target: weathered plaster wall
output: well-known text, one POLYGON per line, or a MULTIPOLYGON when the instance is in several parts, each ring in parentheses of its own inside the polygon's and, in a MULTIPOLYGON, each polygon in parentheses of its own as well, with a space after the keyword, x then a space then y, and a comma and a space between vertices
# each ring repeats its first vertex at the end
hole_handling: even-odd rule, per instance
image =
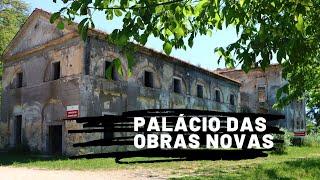
POLYGON ((286 107, 281 111, 274 110, 272 107, 276 101, 276 93, 277 89, 284 85, 286 82, 282 77, 282 73, 281 66, 277 65, 272 65, 264 71, 260 69, 255 69, 248 72, 250 73, 246 73, 240 70, 224 70, 216 71, 221 74, 240 81, 242 85, 240 89, 241 95, 241 108, 246 111, 247 110, 257 113, 273 113, 278 114, 280 113, 286 115, 286 120, 279 122, 282 127, 286 127, 290 130, 299 131, 305 131, 305 107, 304 102, 294 102, 286 107), (259 102, 259 95, 258 88, 261 87, 265 87, 266 102, 264 103, 259 102))
MULTIPOLYGON (((82 88, 86 98, 91 97, 91 101, 95 103, 88 112, 96 111, 94 112, 102 115, 102 112, 118 114, 124 111, 154 108, 184 108, 229 111, 239 111, 238 105, 240 96, 239 91, 239 85, 225 79, 204 73, 197 69, 157 54, 139 51, 135 55, 135 60, 131 76, 127 78, 127 64, 126 60, 117 47, 108 44, 104 41, 93 38, 91 38, 90 65, 90 77, 85 79, 90 82, 82 84, 90 84, 90 88, 82 88), (105 61, 111 61, 115 58, 120 58, 122 62, 125 76, 118 81, 106 80, 104 77, 104 67, 105 61), (154 84, 154 88, 145 87, 143 83, 144 70, 153 72, 154 84), (173 77, 177 77, 182 79, 182 94, 173 93, 173 77), (204 85, 204 98, 200 98, 196 97, 196 87, 197 83, 204 85), (220 103, 215 101, 214 92, 216 88, 220 89, 222 93, 222 97, 223 101, 220 103), (236 98, 236 106, 230 105, 229 100, 231 92, 236 98)), ((86 107, 90 108, 90 105, 86 107)))
MULTIPOLYGON (((67 132, 65 126, 65 122, 61 120, 65 118, 66 106, 80 103, 80 93, 79 86, 80 76, 83 70, 83 52, 84 47, 83 43, 78 37, 65 42, 58 46, 47 48, 43 51, 37 52, 18 60, 10 61, 4 65, 3 86, 3 99, 2 114, 0 126, 7 134, 6 142, 1 143, 4 147, 7 143, 10 147, 15 145, 14 135, 15 131, 14 124, 16 116, 22 115, 22 145, 28 146, 31 150, 36 151, 48 152, 48 125, 62 125, 64 134, 63 139, 67 138, 67 132), (61 78, 57 80, 52 80, 52 69, 51 64, 56 61, 60 61, 61 67, 61 78), (18 72, 23 72, 23 87, 19 88, 15 88, 15 77, 18 72)), ((67 147, 63 143, 63 148, 67 147)))
MULTIPOLYGON (((6 145, 15 146, 14 136, 15 132, 14 123, 17 115, 22 115, 22 144, 27 145, 31 150, 45 152, 49 151, 48 141, 49 137, 48 125, 62 125, 63 131, 62 150, 64 154, 70 155, 111 150, 124 150, 117 147, 107 148, 103 147, 81 148, 72 148, 73 142, 83 142, 91 140, 101 139, 104 135, 100 133, 84 134, 67 134, 68 129, 82 129, 81 125, 71 121, 62 121, 66 116, 66 106, 71 105, 79 105, 81 117, 94 116, 100 116, 104 114, 119 114, 124 111, 154 108, 183 108, 228 111, 239 111, 240 96, 239 89, 239 84, 207 71, 201 70, 191 65, 144 48, 135 54, 135 64, 132 70, 132 76, 128 77, 127 61, 119 48, 109 44, 99 38, 91 37, 84 43, 75 32, 75 26, 66 27, 63 31, 57 30, 55 26, 49 23, 49 14, 37 9, 31 15, 6 52, 3 77, 3 103, 0 124, 0 147, 6 145), (120 58, 124 71, 124 76, 115 81, 105 79, 104 74, 105 60, 110 62, 115 58, 120 58), (144 69, 153 72, 154 78, 154 88, 144 87, 144 69), (182 78, 182 94, 173 93, 173 77, 182 78), (61 78, 53 81, 53 72, 52 63, 59 61, 61 65, 61 78), (204 86, 204 98, 196 98, 196 89, 198 82, 204 86), (17 74, 23 72, 23 83, 21 88, 16 88, 17 74), (222 102, 215 102, 215 89, 221 90, 222 102), (230 105, 230 94, 235 95, 235 105, 230 105)), ((117 137, 122 134, 112 134, 117 137)))
MULTIPOLYGON (((136 110, 159 108, 183 108, 226 111, 238 111, 240 99, 239 84, 224 79, 220 77, 215 77, 206 74, 194 68, 186 66, 157 55, 153 53, 149 54, 141 52, 135 53, 135 62, 132 71, 132 76, 127 77, 127 62, 123 55, 118 48, 103 41, 95 38, 90 38, 86 45, 89 50, 85 50, 87 59, 84 61, 89 63, 89 72, 81 77, 79 88, 80 88, 80 111, 82 117, 95 116, 100 116, 106 114, 120 114, 125 111, 136 110), (105 60, 110 62, 116 58, 120 58, 124 71, 124 76, 115 81, 105 79, 105 60), (154 84, 154 88, 145 87, 143 83, 144 69, 153 72, 154 84), (182 79, 182 94, 173 93, 173 76, 178 77, 182 79), (196 84, 200 83, 204 85, 204 98, 196 98, 196 84), (217 87, 222 93, 223 102, 215 102, 214 91, 217 87), (232 93, 236 96, 236 105, 230 105, 229 94, 232 93)), ((71 146, 73 142, 84 142, 103 138, 103 133, 93 133, 91 134, 69 134, 68 139, 67 154, 77 154, 99 152, 105 152, 109 150, 115 151, 119 151, 132 148, 133 147, 103 147, 75 148, 71 146)), ((81 127, 73 123, 68 123, 67 127, 71 129, 81 129, 81 127)), ((121 134, 113 134, 113 136, 121 136, 121 134)))

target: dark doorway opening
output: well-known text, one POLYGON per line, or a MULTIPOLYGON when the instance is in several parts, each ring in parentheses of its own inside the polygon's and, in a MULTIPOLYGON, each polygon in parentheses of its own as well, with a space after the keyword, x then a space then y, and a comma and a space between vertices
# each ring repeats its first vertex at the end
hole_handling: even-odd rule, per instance
POLYGON ((17 74, 17 82, 16 86, 17 88, 21 88, 23 85, 23 73, 21 72, 17 74))
POLYGON ((22 131, 22 117, 23 116, 19 115, 17 117, 16 115, 15 122, 15 142, 16 146, 21 145, 22 131))
POLYGON ((55 80, 60 79, 61 73, 61 71, 60 62, 55 62, 51 65, 53 65, 53 80, 55 80))
POLYGON ((144 83, 146 87, 151 87, 152 89, 153 85, 153 73, 149 71, 145 71, 144 82, 146 83, 144 83))
POLYGON ((62 125, 50 125, 49 128, 49 154, 54 155, 61 155, 62 153, 62 125))

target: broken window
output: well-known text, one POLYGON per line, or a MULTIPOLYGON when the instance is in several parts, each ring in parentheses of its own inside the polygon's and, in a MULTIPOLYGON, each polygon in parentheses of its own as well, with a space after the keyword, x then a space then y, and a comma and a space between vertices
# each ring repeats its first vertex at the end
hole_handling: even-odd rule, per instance
POLYGON ((61 71, 60 62, 55 62, 52 64, 53 70, 53 80, 55 80, 60 79, 61 73, 61 71))
POLYGON ((149 71, 145 71, 144 76, 144 85, 147 87, 151 87, 152 89, 153 85, 153 73, 149 71))
POLYGON ((181 94, 182 92, 181 83, 181 79, 175 78, 173 78, 173 89, 175 93, 177 93, 181 94))
POLYGON ((266 102, 266 98, 265 87, 258 87, 258 99, 260 103, 266 102))
POLYGON ((221 102, 221 94, 219 90, 215 90, 215 98, 217 102, 221 102))
POLYGON ((112 62, 106 61, 105 64, 105 70, 104 68, 105 72, 105 78, 108 79, 114 80, 118 80, 118 76, 115 68, 112 62))
POLYGON ((16 88, 21 88, 23 85, 23 73, 21 72, 19 73, 17 73, 16 86, 16 88))
POLYGON ((231 105, 235 105, 235 97, 232 93, 230 96, 230 103, 231 105))
POLYGON ((203 98, 203 85, 199 84, 197 84, 197 97, 202 98, 203 98))

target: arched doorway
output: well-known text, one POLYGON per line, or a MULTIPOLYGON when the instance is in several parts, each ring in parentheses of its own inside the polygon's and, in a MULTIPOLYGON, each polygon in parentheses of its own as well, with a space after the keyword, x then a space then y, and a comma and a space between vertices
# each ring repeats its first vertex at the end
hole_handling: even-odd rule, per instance
POLYGON ((43 134, 45 145, 45 151, 49 154, 56 155, 60 155, 63 153, 64 141, 64 123, 63 119, 65 118, 65 106, 62 104, 61 100, 51 99, 50 99, 48 103, 44 106, 42 114, 43 120, 43 134))

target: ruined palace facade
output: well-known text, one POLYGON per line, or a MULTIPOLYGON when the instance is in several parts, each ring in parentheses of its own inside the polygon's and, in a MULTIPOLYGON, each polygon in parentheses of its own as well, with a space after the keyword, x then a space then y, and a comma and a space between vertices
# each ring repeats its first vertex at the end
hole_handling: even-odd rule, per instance
POLYGON ((305 114, 305 101, 295 101, 291 103, 280 111, 272 108, 276 101, 276 91, 281 87, 287 83, 285 79, 282 78, 282 70, 280 65, 275 64, 270 66, 264 70, 260 68, 256 68, 251 70, 247 73, 241 70, 231 69, 222 69, 214 71, 222 75, 227 76, 240 82, 241 82, 240 95, 241 98, 240 103, 240 107, 242 112, 264 113, 277 114, 283 114, 286 118, 283 120, 279 121, 278 125, 286 128, 293 132, 297 135, 305 132, 306 127, 305 114))
POLYGON ((47 153, 61 153, 67 155, 92 152, 103 151, 102 147, 97 147, 90 149, 73 148, 71 143, 97 139, 104 135, 100 133, 95 133, 88 135, 68 134, 67 129, 77 129, 78 125, 70 121, 63 120, 67 115, 68 108, 75 108, 80 117, 99 116, 106 114, 120 114, 125 111, 156 108, 182 108, 212 110, 231 112, 239 112, 240 94, 240 83, 224 76, 197 67, 180 60, 140 46, 135 55, 131 76, 128 76, 128 69, 127 60, 118 47, 108 43, 104 39, 106 34, 93 30, 89 30, 89 36, 86 42, 82 41, 78 34, 76 24, 68 26, 63 30, 59 30, 53 25, 49 23, 50 14, 40 10, 35 10, 9 45, 3 56, 4 70, 2 82, 3 88, 2 110, 0 124, 0 146, 7 146, 12 147, 20 145, 27 146, 32 150, 47 153), (106 72, 110 67, 110 62, 117 57, 122 61, 123 76, 119 75, 115 69, 111 68, 111 79, 106 79, 106 72))

